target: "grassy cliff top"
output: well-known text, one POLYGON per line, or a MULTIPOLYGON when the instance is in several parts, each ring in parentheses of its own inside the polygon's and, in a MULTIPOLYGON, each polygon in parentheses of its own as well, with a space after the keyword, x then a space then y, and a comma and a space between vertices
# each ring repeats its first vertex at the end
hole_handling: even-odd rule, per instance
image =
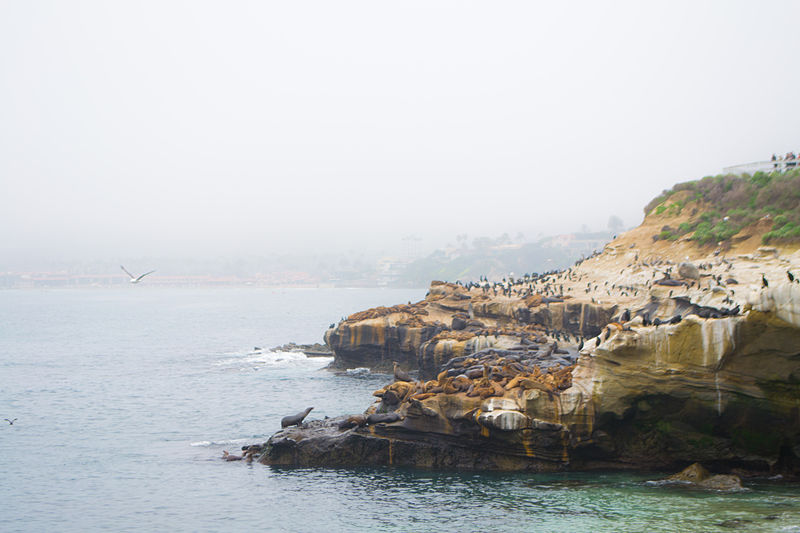
POLYGON ((756 173, 751 176, 720 175, 677 184, 654 199, 645 208, 646 217, 661 218, 668 222, 653 239, 670 241, 690 239, 700 245, 730 242, 744 237, 745 230, 757 229, 763 244, 775 244, 800 242, 800 168, 788 172, 756 173))

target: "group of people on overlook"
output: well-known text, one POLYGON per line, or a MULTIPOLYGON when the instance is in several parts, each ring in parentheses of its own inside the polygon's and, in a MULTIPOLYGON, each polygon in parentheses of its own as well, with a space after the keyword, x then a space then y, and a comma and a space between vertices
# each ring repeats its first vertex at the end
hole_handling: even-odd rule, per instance
POLYGON ((771 160, 773 163, 774 169, 777 170, 780 168, 782 162, 788 170, 789 169, 794 168, 798 163, 796 154, 792 151, 786 153, 783 157, 777 155, 773 153, 771 160))

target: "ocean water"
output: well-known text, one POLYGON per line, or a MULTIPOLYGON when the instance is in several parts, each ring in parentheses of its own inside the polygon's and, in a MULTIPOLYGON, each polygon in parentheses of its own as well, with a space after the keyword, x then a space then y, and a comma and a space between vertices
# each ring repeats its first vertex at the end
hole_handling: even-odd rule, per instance
POLYGON ((356 310, 420 299, 425 290, 153 288, 142 285, 122 289, 0 290, 0 418, 18 418, 14 425, 0 424, 0 531, 420 531, 427 530, 468 531, 800 531, 800 485, 767 480, 747 484, 748 490, 728 495, 650 483, 662 474, 586 473, 535 475, 414 470, 393 468, 324 469, 278 468, 220 460, 222 450, 237 451, 243 444, 263 442, 279 428, 280 417, 314 406, 310 419, 363 411, 373 400, 371 393, 390 379, 387 375, 341 376, 324 369, 331 359, 254 350, 291 342, 318 342, 327 325, 356 310))

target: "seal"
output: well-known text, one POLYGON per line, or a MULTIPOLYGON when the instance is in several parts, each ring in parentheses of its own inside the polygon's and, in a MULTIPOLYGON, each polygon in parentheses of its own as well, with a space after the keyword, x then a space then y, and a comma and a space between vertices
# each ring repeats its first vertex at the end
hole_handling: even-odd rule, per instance
POLYGON ((399 364, 395 361, 393 363, 393 370, 394 376, 397 382, 398 381, 411 382, 412 380, 409 374, 399 368, 399 364))
POLYGON ((395 422, 401 419, 401 416, 397 413, 393 412, 391 413, 380 413, 382 414, 375 413, 368 416, 366 422, 370 425, 381 423, 390 423, 395 422))
POLYGON ((281 427, 285 428, 289 426, 295 425, 299 426, 303 420, 309 413, 314 407, 309 407, 304 411, 294 415, 284 417, 281 421, 281 427))
POLYGON ((359 427, 365 425, 367 422, 367 417, 359 414, 350 416, 345 420, 338 424, 338 428, 341 430, 349 429, 355 427, 359 427))
POLYGON ((230 454, 228 451, 223 451, 223 455, 222 459, 226 461, 239 461, 243 459, 243 456, 230 454))

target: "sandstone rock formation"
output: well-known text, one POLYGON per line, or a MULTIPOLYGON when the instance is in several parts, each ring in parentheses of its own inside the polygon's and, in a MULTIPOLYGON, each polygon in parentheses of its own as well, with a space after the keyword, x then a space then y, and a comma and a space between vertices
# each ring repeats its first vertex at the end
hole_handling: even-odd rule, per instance
POLYGON ((678 469, 697 460, 715 468, 800 475, 800 286, 787 272, 800 273, 800 254, 795 247, 757 247, 755 238, 723 247, 700 247, 686 239, 671 242, 651 239, 664 220, 653 212, 641 226, 617 238, 596 255, 566 270, 501 282, 462 285, 434 281, 425 300, 415 304, 375 309, 353 315, 325 333, 325 340, 335 353, 335 366, 389 369, 393 360, 420 372, 420 381, 391 383, 375 393, 377 400, 366 413, 398 413, 394 422, 344 428, 330 422, 313 423, 306 429, 286 429, 272 437, 261 460, 266 463, 316 465, 402 464, 416 466, 527 470, 581 469, 614 467, 678 469))

